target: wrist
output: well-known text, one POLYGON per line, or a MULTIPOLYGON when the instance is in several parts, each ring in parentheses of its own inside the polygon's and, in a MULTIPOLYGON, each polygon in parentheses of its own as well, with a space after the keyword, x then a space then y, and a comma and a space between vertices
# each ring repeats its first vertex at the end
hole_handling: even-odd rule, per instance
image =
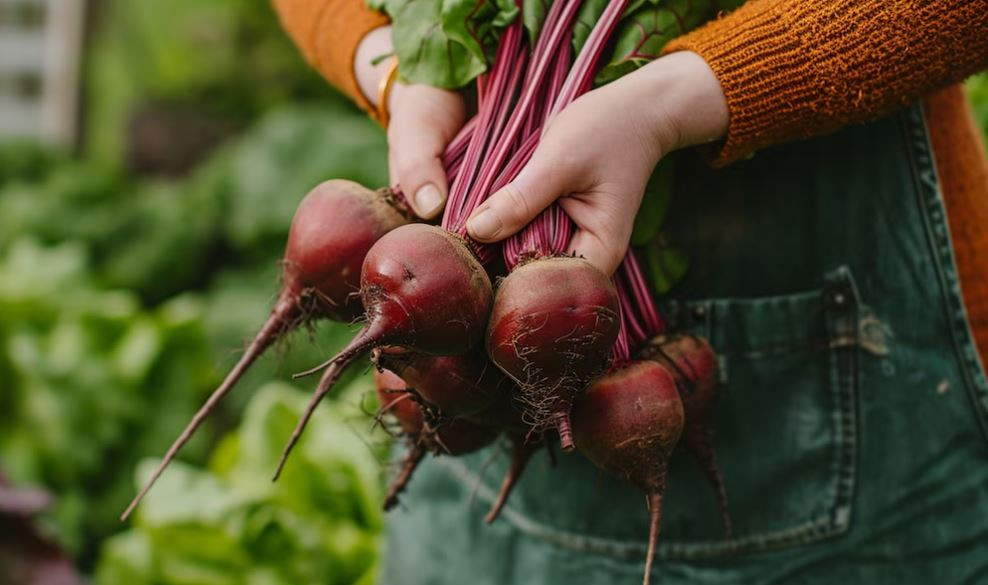
POLYGON ((657 59, 627 77, 638 76, 639 92, 647 114, 645 123, 662 150, 663 155, 673 150, 715 141, 725 137, 728 126, 728 108, 723 91, 714 73, 703 59, 695 53, 684 51, 670 54, 657 59))
POLYGON ((365 35, 359 44, 355 54, 353 66, 358 85, 363 95, 373 107, 378 107, 379 91, 381 79, 390 72, 389 66, 391 59, 387 58, 381 58, 393 53, 393 47, 391 39, 391 26, 387 25, 372 30, 365 35))

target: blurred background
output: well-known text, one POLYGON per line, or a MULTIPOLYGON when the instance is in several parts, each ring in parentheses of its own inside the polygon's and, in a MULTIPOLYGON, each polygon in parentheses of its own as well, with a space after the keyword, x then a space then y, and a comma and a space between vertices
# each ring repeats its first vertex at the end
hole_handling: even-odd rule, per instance
MULTIPOLYGON (((282 33, 266 0, 0 0, 0 583, 131 585, 276 585, 373 583, 382 520, 378 511, 382 478, 387 469, 384 439, 370 433, 373 406, 367 376, 353 375, 331 407, 321 409, 279 483, 269 482, 276 458, 306 400, 308 384, 290 384, 290 374, 317 362, 343 344, 348 328, 326 324, 300 333, 259 363, 169 470, 130 523, 116 520, 145 474, 219 380, 267 314, 278 285, 278 262, 293 209, 307 190, 325 178, 349 178, 374 187, 387 182, 384 133, 310 71, 282 33)), ((969 81, 970 95, 982 127, 988 130, 988 76, 969 81)))
POLYGON ((387 183, 384 133, 310 71, 282 32, 266 0, 0 0, 0 585, 94 582, 101 585, 372 584, 381 522, 379 486, 386 471, 383 434, 371 434, 369 383, 363 376, 348 383, 331 408, 322 408, 278 484, 270 483, 276 457, 306 401, 311 379, 292 384, 290 374, 319 362, 341 345, 348 328, 326 324, 298 334, 259 363, 197 436, 127 525, 117 520, 152 458, 162 454, 267 315, 278 287, 279 261, 291 215, 302 196, 320 180, 342 176, 375 187, 387 183))

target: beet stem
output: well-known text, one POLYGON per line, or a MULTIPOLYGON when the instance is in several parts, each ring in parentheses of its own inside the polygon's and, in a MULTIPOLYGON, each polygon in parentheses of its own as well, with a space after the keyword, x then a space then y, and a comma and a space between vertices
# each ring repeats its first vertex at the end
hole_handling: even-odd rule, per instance
POLYGON ((425 449, 416 444, 409 452, 404 459, 400 473, 393 482, 390 487, 383 504, 383 509, 388 512, 397 505, 399 496, 407 486, 415 470, 423 459, 426 453, 425 449))
POLYGON ((192 418, 178 438, 171 445, 163 458, 143 487, 130 503, 120 517, 121 523, 126 520, 145 496, 180 450, 191 438, 194 433, 214 409, 220 400, 226 396, 256 359, 261 356, 268 347, 285 333, 298 310, 294 302, 279 300, 271 315, 248 346, 244 353, 220 385, 213 392, 192 418))
POLYGON ((348 363, 340 364, 333 363, 325 372, 315 390, 302 416, 298 422, 289 440, 285 446, 272 479, 272 483, 278 480, 291 452, 299 440, 312 415, 321 401, 332 389, 348 363))
POLYGON ((650 513, 650 530, 643 585, 649 585, 655 549, 658 539, 660 529, 662 509, 662 492, 647 494, 647 500, 650 513))

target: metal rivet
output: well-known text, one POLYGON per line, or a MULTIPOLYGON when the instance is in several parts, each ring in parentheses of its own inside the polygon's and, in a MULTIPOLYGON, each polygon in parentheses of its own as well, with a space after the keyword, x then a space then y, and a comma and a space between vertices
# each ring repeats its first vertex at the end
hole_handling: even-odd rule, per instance
POLYGON ((833 299, 834 303, 838 305, 840 305, 844 303, 846 299, 843 293, 838 292, 834 294, 833 299))

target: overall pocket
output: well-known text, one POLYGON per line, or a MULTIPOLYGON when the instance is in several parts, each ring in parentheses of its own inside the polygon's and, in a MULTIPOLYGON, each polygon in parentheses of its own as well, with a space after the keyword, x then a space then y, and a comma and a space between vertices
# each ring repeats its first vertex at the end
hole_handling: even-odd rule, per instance
POLYGON ((660 555, 669 558, 707 558, 773 549, 812 542, 847 531, 851 520, 855 478, 859 308, 858 293, 848 268, 841 268, 826 276, 824 285, 816 290, 774 297, 712 299, 669 304, 666 311, 677 328, 691 330, 708 338, 719 355, 722 379, 714 416, 715 444, 727 487, 735 533, 730 543, 724 539, 714 495, 697 463, 681 448, 670 466, 660 555))
MULTIPOLYGON (((843 267, 827 275, 821 288, 774 297, 713 299, 666 304, 665 313, 678 329, 689 329, 708 338, 719 355, 723 381, 714 410, 717 449, 726 482, 734 523, 735 539, 725 541, 714 493, 697 464, 682 447, 673 456, 665 499, 662 532, 656 557, 670 560, 713 559, 809 543, 847 531, 851 520, 856 460, 859 297, 849 270, 843 267)), ((553 467, 542 452, 528 468, 500 517, 517 531, 556 548, 620 559, 638 565, 645 554, 649 520, 641 491, 598 469, 577 454, 560 457, 553 467)), ((439 458, 436 464, 456 481, 468 500, 485 506, 494 500, 504 469, 492 463, 492 453, 484 452, 461 458, 439 458)))

